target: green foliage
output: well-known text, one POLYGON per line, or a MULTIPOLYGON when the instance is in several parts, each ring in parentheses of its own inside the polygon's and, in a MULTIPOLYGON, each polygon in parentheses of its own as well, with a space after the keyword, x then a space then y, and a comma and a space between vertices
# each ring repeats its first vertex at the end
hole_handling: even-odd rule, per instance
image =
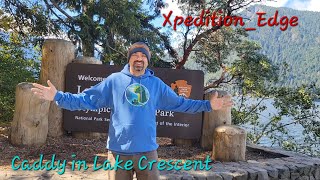
POLYGON ((196 62, 200 64, 208 73, 213 73, 219 70, 221 64, 231 64, 232 62, 228 58, 239 44, 241 42, 241 38, 246 35, 246 34, 238 28, 236 31, 231 28, 222 28, 211 34, 206 38, 200 40, 196 48, 199 51, 195 51, 195 57, 197 58, 196 62))
POLYGON ((10 24, 8 24, 9 28, 17 33, 22 36, 27 37, 32 34, 32 35, 39 36, 46 35, 50 33, 57 33, 57 29, 55 29, 53 25, 48 20, 48 12, 41 6, 39 2, 35 1, 23 1, 21 2, 17 0, 5 0, 0 2, 0 9, 11 19, 10 24))
POLYGON ((226 89, 234 94, 236 105, 232 110, 232 119, 233 123, 246 127, 248 131, 248 141, 255 143, 259 143, 268 138, 273 144, 286 149, 305 153, 311 155, 318 156, 320 147, 318 143, 320 139, 319 132, 320 126, 318 110, 314 103, 317 96, 313 93, 313 86, 301 86, 297 88, 283 87, 273 86, 278 83, 278 78, 282 73, 274 63, 265 55, 261 54, 261 46, 256 42, 250 41, 245 38, 247 35, 239 30, 223 28, 210 35, 209 38, 201 40, 197 47, 195 54, 197 61, 206 72, 219 72, 221 68, 225 68, 227 72, 222 81, 214 79, 210 82, 219 82, 218 87, 226 89), (300 127, 299 132, 303 130, 303 134, 298 138, 292 134, 294 127, 300 127))
POLYGON ((39 65, 34 61, 33 56, 29 57, 26 57, 25 52, 26 48, 28 48, 24 41, 16 34, 10 34, 9 36, 5 34, 0 34, 0 93, 0 121, 11 121, 13 117, 14 108, 15 92, 16 85, 22 82, 34 82, 38 75, 39 71, 39 65))
POLYGON ((277 75, 276 66, 274 66, 266 56, 259 53, 257 53, 257 44, 253 42, 245 41, 240 45, 241 50, 239 55, 242 59, 235 61, 231 67, 231 74, 237 79, 238 85, 240 89, 241 94, 246 95, 254 94, 254 96, 259 97, 264 97, 270 95, 265 92, 266 85, 270 82, 277 79, 277 75))
POLYGON ((312 93, 312 88, 304 86, 302 86, 296 89, 282 87, 280 88, 265 88, 264 94, 269 94, 269 96, 263 96, 260 98, 250 95, 240 96, 236 98, 237 102, 237 106, 232 111, 233 123, 245 126, 249 132, 248 133, 248 140, 254 143, 259 143, 267 138, 275 145, 282 147, 288 150, 292 150, 315 156, 320 156, 320 147, 319 143, 320 139, 319 132, 320 128, 319 113, 319 108, 314 102, 316 96, 312 93), (298 131, 299 135, 294 132, 298 131), (303 131, 301 135, 299 133, 303 131))
POLYGON ((154 53, 151 60, 151 65, 157 65, 163 54, 164 47, 161 45, 162 41, 159 35, 154 31, 155 29, 150 22, 160 15, 159 9, 165 5, 161 0, 149 1, 150 11, 144 9, 142 0, 134 1, 121 0, 115 1, 100 0, 96 1, 72 0, 55 1, 45 0, 30 3, 28 0, 5 0, 0 6, 7 13, 11 15, 15 20, 9 28, 19 31, 19 33, 25 30, 33 35, 41 36, 44 35, 53 35, 60 37, 67 33, 69 39, 79 46, 79 55, 91 56, 92 58, 98 51, 98 57, 105 63, 112 61, 117 65, 127 63, 126 54, 128 46, 134 42, 139 41, 147 42, 154 53), (23 26, 19 26, 20 22, 23 26))
MULTIPOLYGON (((219 74, 220 76, 211 78, 208 83, 217 83, 215 87, 222 88, 230 92, 235 96, 236 106, 232 110, 232 118, 233 123, 246 127, 249 131, 248 136, 248 140, 254 143, 260 143, 266 139, 270 139, 273 144, 287 149, 302 152, 311 155, 320 156, 319 143, 320 139, 319 132, 320 131, 319 112, 314 102, 317 98, 315 91, 318 87, 314 86, 317 76, 314 74, 313 78, 305 79, 302 83, 307 85, 298 84, 290 87, 286 78, 288 73, 296 77, 305 76, 309 70, 305 69, 300 65, 305 63, 304 55, 307 51, 300 51, 306 48, 296 43, 300 50, 286 51, 293 46, 287 43, 289 37, 286 36, 292 35, 292 28, 287 29, 288 33, 284 32, 278 32, 279 28, 275 27, 263 27, 254 32, 248 32, 250 38, 254 33, 257 38, 263 39, 261 47, 258 42, 249 41, 246 34, 240 30, 229 28, 222 28, 201 39, 195 48, 193 57, 205 72, 219 74), (298 131, 303 131, 303 134, 298 138, 291 133, 295 127, 302 127, 298 131), (296 59, 291 59, 297 66, 295 67, 288 63, 287 57, 291 56, 295 53, 296 59), (287 58, 285 59, 274 58, 274 54, 287 58), (287 35, 283 38, 281 33, 287 35), (268 47, 268 53, 266 53, 266 47, 268 47), (300 68, 297 70, 291 70, 294 68, 300 68), (261 33, 265 31, 269 33, 261 33)), ((307 59, 315 64, 311 65, 315 68, 317 60, 307 59)), ((273 15, 270 10, 266 13, 273 15)), ((311 34, 316 36, 314 30, 311 34)), ((264 11, 269 7, 263 7, 264 11)), ((276 9, 272 9, 274 14, 276 9)))
POLYGON ((0 21, 0 27, 4 30, 6 31, 10 29, 10 25, 13 20, 13 18, 6 15, 5 14, 3 11, 3 10, 0 9, 0 18, 1 16, 0 21))
POLYGON ((263 6, 254 6, 248 10, 252 13, 251 20, 248 24, 248 27, 257 27, 257 15, 254 14, 257 10, 266 12, 265 18, 273 16, 277 9, 279 12, 278 20, 283 16, 291 17, 296 15, 298 18, 298 26, 294 27, 290 27, 285 31, 280 31, 279 26, 270 27, 266 26, 262 27, 258 27, 256 31, 251 31, 248 33, 251 40, 255 40, 262 45, 261 52, 267 56, 272 62, 278 66, 281 74, 277 86, 283 86, 295 88, 304 85, 315 85, 315 88, 320 88, 320 81, 319 77, 320 67, 318 64, 320 60, 320 36, 319 34, 320 24, 314 22, 320 22, 320 17, 319 12, 302 11, 286 8, 278 8, 263 6))
MULTIPOLYGON (((278 27, 262 27, 248 33, 250 39, 256 40, 262 47, 260 51, 258 48, 256 52, 265 54, 264 59, 270 59, 266 65, 263 60, 261 62, 263 66, 257 66, 257 68, 247 69, 254 64, 246 63, 242 65, 237 63, 231 72, 237 72, 236 69, 241 67, 237 73, 245 73, 248 78, 243 77, 243 82, 248 82, 241 85, 241 97, 237 98, 240 101, 239 106, 232 111, 232 115, 234 123, 242 125, 249 126, 251 130, 248 136, 249 140, 254 143, 259 143, 266 138, 270 139, 274 145, 280 146, 286 149, 300 152, 316 156, 320 156, 320 149, 319 145, 320 135, 319 107, 314 104, 318 97, 320 85, 317 78, 319 69, 317 69, 320 55, 316 47, 319 46, 317 29, 319 29, 318 24, 312 23, 315 17, 319 19, 315 12, 306 12, 298 11, 286 8, 277 8, 280 16, 285 15, 289 17, 294 16, 298 16, 299 20, 299 27, 289 27, 286 32, 280 31, 278 27), (272 79, 267 78, 265 68, 271 65, 278 67, 270 75, 274 74, 272 79), (295 137, 291 134, 297 126, 302 128, 297 131, 303 129, 303 133, 299 138, 295 137), (252 82, 259 81, 256 76, 265 82, 253 85, 252 82), (273 112, 264 117, 266 108, 269 112, 273 112), (269 108, 274 106, 274 110, 269 108), (290 118, 290 121, 285 120, 290 118)), ((277 9, 264 6, 255 6, 251 8, 252 13, 258 10, 264 11, 271 17, 277 9)), ((256 26, 256 18, 253 18, 248 26, 252 27, 256 26)))

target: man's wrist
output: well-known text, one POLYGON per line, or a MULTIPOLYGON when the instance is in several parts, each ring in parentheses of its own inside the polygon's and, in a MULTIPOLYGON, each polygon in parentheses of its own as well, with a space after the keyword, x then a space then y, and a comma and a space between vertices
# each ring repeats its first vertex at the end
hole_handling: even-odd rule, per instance
POLYGON ((61 91, 57 91, 55 95, 53 100, 55 101, 59 101, 63 96, 63 92, 61 91))

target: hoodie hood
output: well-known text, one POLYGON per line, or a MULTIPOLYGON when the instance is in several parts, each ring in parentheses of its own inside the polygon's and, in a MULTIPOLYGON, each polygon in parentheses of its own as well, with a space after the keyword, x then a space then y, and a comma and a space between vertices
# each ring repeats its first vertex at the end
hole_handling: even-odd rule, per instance
MULTIPOLYGON (((131 74, 129 69, 130 67, 130 65, 128 64, 126 64, 121 72, 122 73, 127 75, 131 77, 137 77, 131 74)), ((154 76, 154 72, 150 69, 146 68, 145 73, 141 76, 138 77, 141 78, 142 78, 142 79, 150 76, 154 76)))

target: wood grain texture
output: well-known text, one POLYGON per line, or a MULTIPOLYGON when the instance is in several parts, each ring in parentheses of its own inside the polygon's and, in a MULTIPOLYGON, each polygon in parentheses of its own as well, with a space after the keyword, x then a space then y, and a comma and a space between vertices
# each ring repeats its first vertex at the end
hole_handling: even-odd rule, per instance
MULTIPOLYGON (((74 45, 70 42, 65 40, 55 39, 49 39, 44 42, 42 49, 42 57, 40 79, 40 83, 47 86, 47 80, 50 80, 58 90, 65 91, 65 75, 66 67, 75 57, 75 49, 74 45)), ((48 120, 48 135, 51 137, 58 137, 63 135, 64 131, 62 126, 63 122, 62 115, 62 109, 58 108, 55 102, 51 102, 49 111, 48 120)))
MULTIPOLYGON (((213 140, 213 134, 216 127, 223 125, 231 125, 231 108, 227 108, 223 110, 214 110, 210 112, 205 112, 204 114, 202 130, 202 134, 200 142, 201 147, 206 150, 212 150, 213 140)), ((205 94, 205 98, 206 100, 210 100, 211 96, 216 92, 216 90, 214 90, 209 93, 205 94)), ((225 91, 217 91, 218 93, 219 97, 230 95, 225 91)), ((231 95, 230 98, 231 100, 231 95)))
POLYGON ((21 83, 16 86, 16 96, 14 117, 11 125, 10 142, 14 145, 41 145, 45 144, 48 132, 48 115, 50 102, 48 101, 42 100, 36 97, 31 91, 32 83, 21 83))
POLYGON ((246 145, 246 131, 243 129, 237 126, 231 125, 224 125, 216 128, 214 132, 214 141, 212 155, 212 159, 219 161, 227 162, 232 161, 244 161, 245 159, 246 145))

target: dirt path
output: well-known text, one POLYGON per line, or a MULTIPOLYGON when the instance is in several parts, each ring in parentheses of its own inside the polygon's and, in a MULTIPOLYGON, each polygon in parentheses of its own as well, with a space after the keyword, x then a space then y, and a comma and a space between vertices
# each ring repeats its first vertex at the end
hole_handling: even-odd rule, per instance
MULTIPOLYGON (((102 164, 107 158, 106 139, 91 140, 83 139, 77 139, 70 136, 63 136, 60 138, 47 138, 47 144, 36 147, 21 146, 19 147, 10 145, 8 138, 8 127, 0 127, 0 180, 5 179, 86 179, 106 179, 106 171, 102 169, 95 171, 93 170, 94 158, 98 157, 97 165, 102 164), (55 156, 55 161, 60 160, 66 160, 66 166, 64 174, 59 175, 56 170, 52 170, 48 171, 44 170, 38 171, 18 170, 14 171, 12 167, 12 161, 14 157, 19 156, 20 159, 16 159, 13 167, 16 167, 24 161, 22 160, 27 160, 31 164, 41 159, 41 155, 43 155, 43 164, 44 164, 52 159, 53 155, 55 156), (72 160, 83 160, 87 163, 88 169, 79 171, 77 169, 72 172, 72 160)), ((171 143, 171 139, 167 138, 157 138, 157 141, 160 146, 158 149, 159 160, 171 160, 200 160, 204 161, 206 157, 211 155, 211 151, 204 151, 199 146, 193 147, 178 147, 171 143)), ((268 158, 268 156, 251 152, 246 152, 246 159, 261 159, 268 158)))
POLYGON ((94 171, 90 170, 84 171, 72 171, 68 168, 66 171, 63 175, 59 175, 57 172, 53 171, 48 171, 44 170, 40 171, 21 171, 23 170, 14 171, 10 169, 4 170, 0 167, 0 178, 1 180, 8 179, 18 179, 29 180, 52 179, 52 180, 69 179, 77 180, 84 179, 95 179, 99 180, 106 179, 106 171, 100 170, 102 171, 94 171))

